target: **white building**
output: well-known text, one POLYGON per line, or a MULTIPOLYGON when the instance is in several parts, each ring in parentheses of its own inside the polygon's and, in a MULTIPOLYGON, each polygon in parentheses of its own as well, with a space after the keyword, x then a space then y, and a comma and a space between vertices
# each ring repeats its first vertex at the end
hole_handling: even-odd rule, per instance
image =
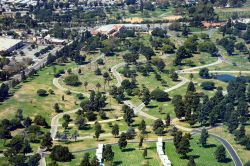
POLYGON ((22 40, 14 39, 12 39, 0 37, 0 54, 10 53, 15 50, 21 47, 22 45, 23 47, 23 43, 22 40))

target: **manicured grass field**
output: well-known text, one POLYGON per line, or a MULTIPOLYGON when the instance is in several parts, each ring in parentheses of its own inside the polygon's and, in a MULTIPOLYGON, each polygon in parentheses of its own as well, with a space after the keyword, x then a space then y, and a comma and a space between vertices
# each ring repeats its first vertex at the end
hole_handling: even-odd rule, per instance
POLYGON ((81 85, 76 87, 64 85, 66 84, 62 80, 66 77, 61 77, 59 80, 60 84, 64 86, 63 87, 73 90, 81 92, 87 92, 87 93, 91 90, 97 90, 96 84, 98 83, 102 85, 101 86, 100 91, 102 92, 106 91, 110 89, 110 86, 114 85, 118 82, 117 81, 113 76, 112 78, 112 73, 109 72, 109 69, 113 66, 122 62, 122 56, 111 56, 113 57, 108 57, 102 58, 104 61, 104 65, 99 65, 96 63, 90 65, 90 64, 85 65, 77 68, 76 73, 78 69, 81 69, 81 74, 78 74, 80 82, 82 83, 81 85), (102 74, 107 71, 110 75, 112 79, 109 83, 107 82, 104 87, 104 79, 102 75, 97 75, 96 76, 95 71, 98 67, 100 69, 102 74), (84 82, 86 81, 89 83, 88 84, 85 90, 84 82))
MULTIPOLYGON (((130 165, 136 166, 140 166, 147 163, 150 165, 155 165, 153 166, 160 165, 160 160, 157 154, 156 147, 155 143, 145 143, 144 146, 148 148, 148 154, 146 159, 143 158, 143 149, 139 150, 138 148, 138 144, 128 144, 124 151, 121 151, 117 145, 113 145, 112 148, 113 151, 115 155, 114 154, 114 159, 112 165, 119 166, 117 165, 128 166, 132 166, 130 165)), ((82 158, 83 160, 84 153, 75 153, 74 156, 75 158, 70 162, 59 162, 57 163, 61 166, 75 166, 80 165, 82 158)), ((89 151, 91 158, 95 155, 95 150, 91 150, 93 151, 89 151)), ((50 164, 51 160, 49 156, 46 157, 46 162, 50 164)), ((105 165, 110 165, 107 163, 105 163, 105 165)), ((1 164, 1 159, 0 162, 1 164)))
MULTIPOLYGON (((66 131, 69 135, 70 136, 76 130, 78 131, 79 135, 79 137, 92 136, 96 135, 95 134, 94 124, 90 124, 86 129, 78 130, 77 126, 74 125, 69 127, 66 131)), ((106 139, 114 136, 111 134, 112 128, 112 126, 110 127, 108 123, 101 123, 102 129, 103 131, 100 136, 101 138, 104 134, 106 139)), ((129 127, 126 122, 122 119, 123 120, 119 120, 111 122, 113 124, 111 125, 117 124, 119 127, 119 129, 120 133, 125 132, 129 129, 129 127)), ((133 118, 134 122, 130 126, 136 129, 140 123, 142 119, 141 117, 135 117, 133 118)), ((153 123, 153 121, 148 119, 144 119, 146 123, 146 125, 151 126, 153 123)), ((60 126, 59 128, 58 126, 58 131, 63 132, 64 132, 64 128, 60 126)), ((149 134, 149 138, 151 136, 150 132, 149 134)), ((149 128, 148 130, 150 131, 149 128)), ((71 123, 73 123, 72 121, 71 123)))
POLYGON ((145 143, 144 146, 148 148, 148 155, 146 159, 143 158, 143 150, 139 150, 138 148, 138 144, 128 144, 128 145, 124 151, 122 153, 118 146, 113 146, 112 148, 115 154, 114 158, 113 165, 132 166, 140 166, 147 163, 146 162, 150 163, 148 165, 156 166, 160 165, 160 160, 157 154, 156 148, 156 144, 154 143, 145 143))
MULTIPOLYGON (((59 103, 61 109, 64 111, 70 110, 76 107, 74 102, 77 100, 73 95, 66 95, 60 90, 59 90, 53 86, 52 81, 54 77, 53 74, 53 67, 47 67, 38 72, 38 76, 36 76, 32 79, 28 79, 25 83, 22 83, 16 87, 13 91, 15 91, 14 96, 0 104, 0 119, 8 118, 12 118, 18 108, 23 109, 23 113, 25 117, 32 117, 38 114, 44 116, 49 124, 51 118, 55 113, 52 106, 56 103, 59 103), (36 94, 38 89, 43 89, 47 90, 52 89, 55 94, 50 94, 45 97, 41 97, 36 94), (61 95, 65 95, 65 101, 61 101, 61 95)), ((75 66, 74 62, 62 66, 56 65, 57 70, 70 68, 75 66)))
MULTIPOLYGON (((217 162, 215 157, 214 154, 215 151, 217 146, 220 145, 220 142, 212 138, 209 138, 207 144, 208 142, 208 147, 204 148, 199 145, 201 144, 198 144, 199 136, 195 136, 190 142, 191 147, 192 151, 188 153, 188 156, 194 156, 196 164, 196 165, 201 166, 205 165, 206 166, 233 166, 234 164, 232 160, 231 161, 230 156, 231 155, 227 154, 228 162, 224 163, 221 163, 217 162)), ((176 152, 173 142, 166 142, 165 148, 165 152, 170 160, 173 166, 186 166, 188 162, 188 160, 186 159, 180 159, 180 155, 177 153, 176 152)))

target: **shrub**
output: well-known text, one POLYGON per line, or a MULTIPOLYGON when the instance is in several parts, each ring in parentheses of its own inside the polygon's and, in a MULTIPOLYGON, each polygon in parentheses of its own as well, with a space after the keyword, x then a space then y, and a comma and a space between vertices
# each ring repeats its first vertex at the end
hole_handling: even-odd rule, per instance
POLYGON ((37 94, 40 96, 47 96, 48 95, 46 90, 42 89, 38 89, 40 90, 37 90, 37 94))

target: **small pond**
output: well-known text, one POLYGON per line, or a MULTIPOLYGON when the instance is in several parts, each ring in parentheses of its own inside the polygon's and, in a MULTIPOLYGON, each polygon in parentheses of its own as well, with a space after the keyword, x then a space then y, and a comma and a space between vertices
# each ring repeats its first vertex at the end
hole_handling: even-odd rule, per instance
MULTIPOLYGON (((233 81, 236 80, 237 77, 232 75, 226 74, 221 74, 219 75, 214 75, 214 79, 216 79, 220 81, 227 82, 233 81)), ((246 80, 246 82, 250 82, 250 77, 248 76, 239 76, 242 78, 246 80)))

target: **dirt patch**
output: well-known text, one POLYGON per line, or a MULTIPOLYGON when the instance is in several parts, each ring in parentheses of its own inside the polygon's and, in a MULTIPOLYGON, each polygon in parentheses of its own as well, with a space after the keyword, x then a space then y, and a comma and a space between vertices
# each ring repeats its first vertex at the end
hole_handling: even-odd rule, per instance
POLYGON ((161 17, 166 20, 173 21, 178 20, 184 18, 182 16, 178 16, 172 15, 173 16, 169 16, 161 17))
POLYGON ((133 18, 129 18, 123 19, 123 21, 133 23, 139 23, 143 22, 143 19, 138 17, 131 17, 133 18))

